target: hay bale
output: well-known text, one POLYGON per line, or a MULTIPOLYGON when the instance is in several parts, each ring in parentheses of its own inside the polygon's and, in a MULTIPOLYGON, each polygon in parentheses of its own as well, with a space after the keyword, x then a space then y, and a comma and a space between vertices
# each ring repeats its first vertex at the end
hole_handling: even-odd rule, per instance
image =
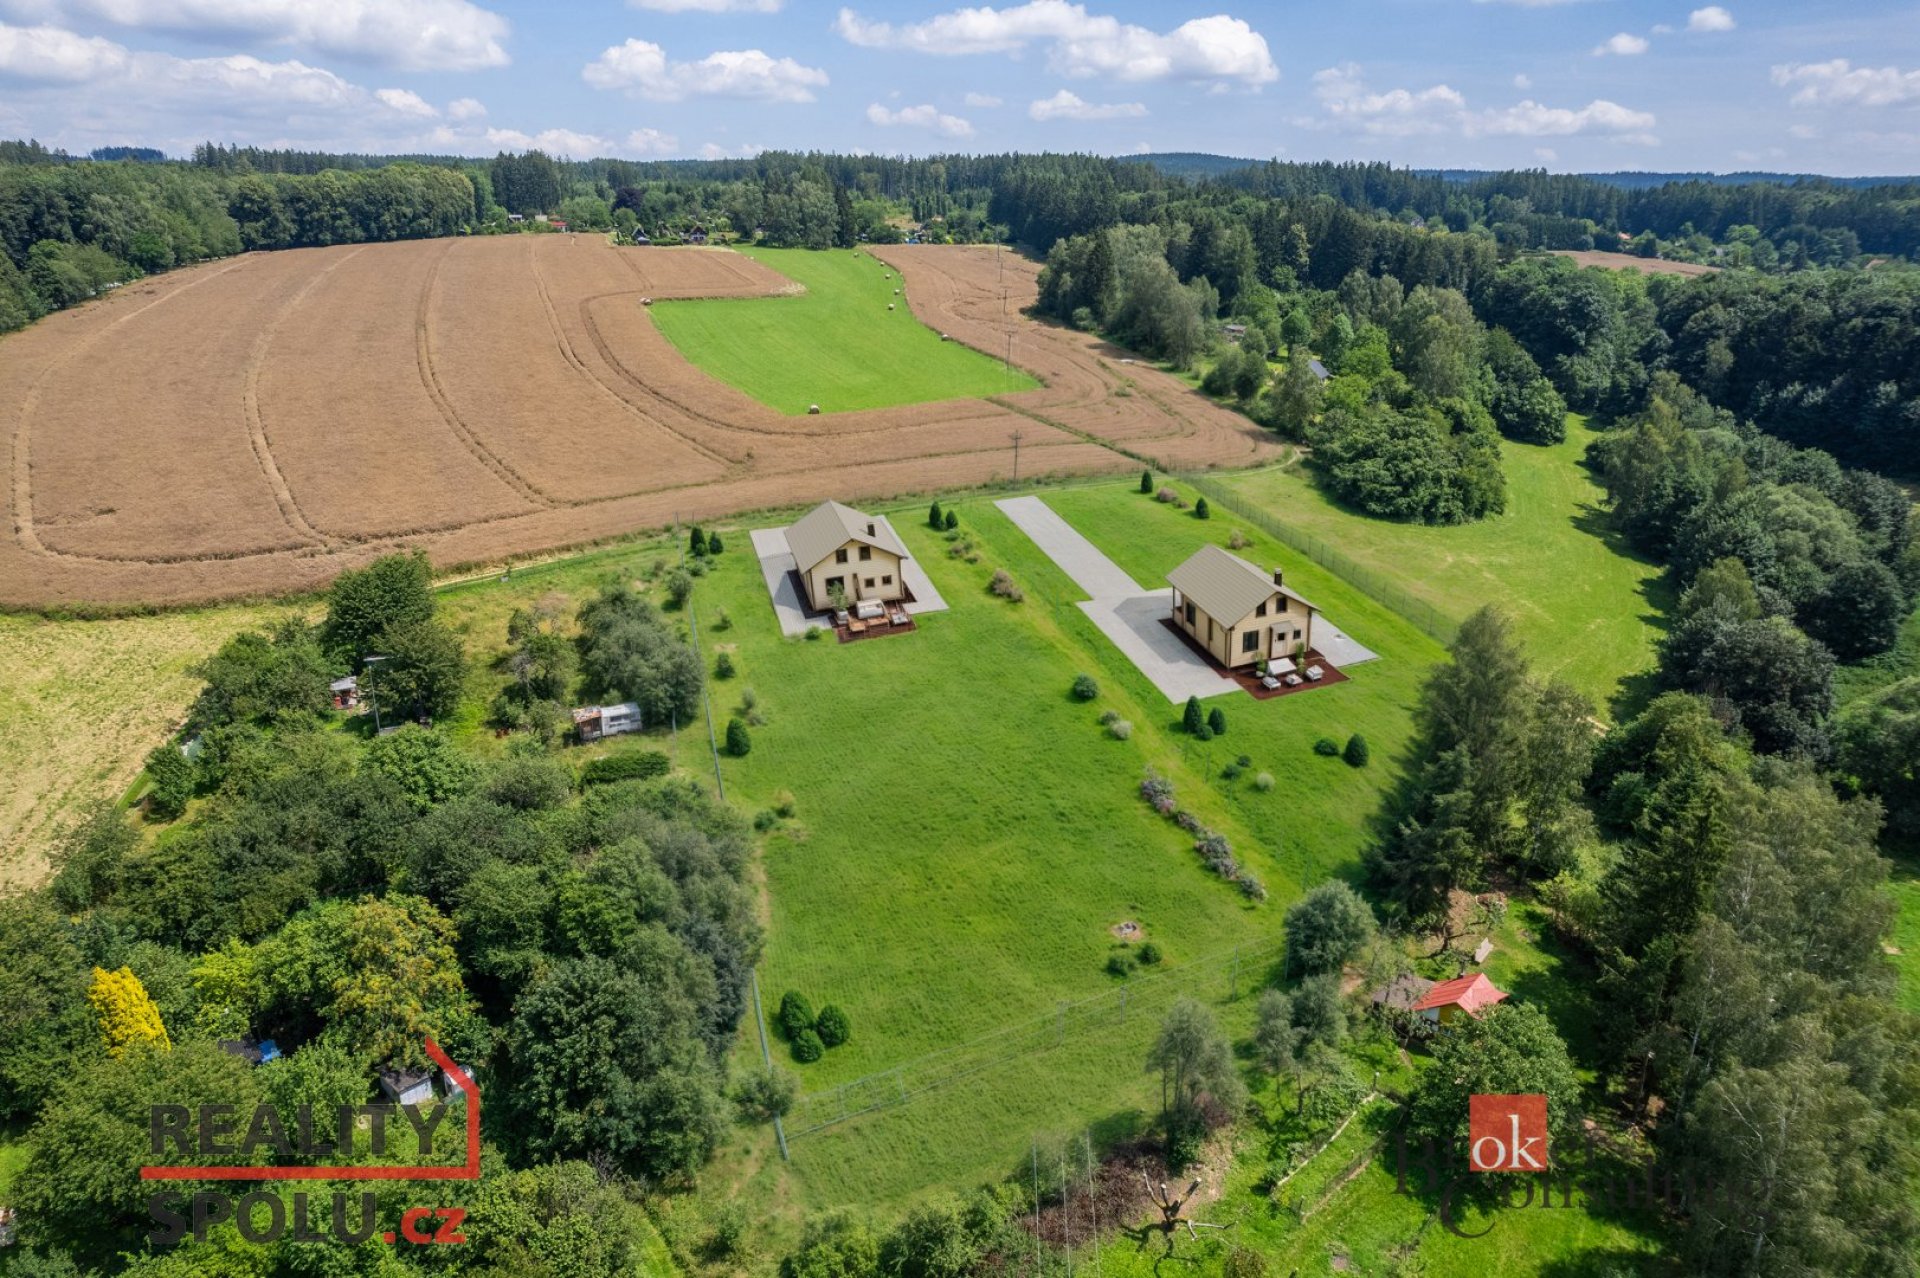
POLYGON ((895 306, 893 303, 889 303, 887 308, 890 312, 895 310, 895 306))
POLYGON ((808 411, 809 415, 819 415, 821 412, 820 404, 814 403, 809 405, 808 411))
POLYGON ((640 300, 642 306, 649 307, 653 304, 653 299, 650 297, 642 297, 640 300))

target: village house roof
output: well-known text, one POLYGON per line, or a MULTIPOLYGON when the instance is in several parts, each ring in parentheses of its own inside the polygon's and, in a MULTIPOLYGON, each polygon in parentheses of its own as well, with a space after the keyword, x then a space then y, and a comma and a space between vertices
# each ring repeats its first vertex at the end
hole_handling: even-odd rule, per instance
POLYGON ((1206 545, 1168 574, 1168 581, 1187 599, 1217 621, 1230 624, 1248 615, 1275 593, 1280 593, 1312 610, 1313 605, 1295 592, 1277 584, 1271 575, 1253 564, 1217 546, 1206 545))
POLYGON ((1438 983, 1414 1004, 1412 1010, 1419 1011, 1457 1005, 1469 1014, 1478 1017, 1483 1009, 1505 1001, 1510 995, 1497 989, 1483 972, 1438 983))
POLYGON ((907 550, 887 523, 836 502, 827 501, 797 521, 786 530, 788 544, 795 557, 797 567, 804 573, 850 541, 872 546, 902 558, 909 557, 907 550))

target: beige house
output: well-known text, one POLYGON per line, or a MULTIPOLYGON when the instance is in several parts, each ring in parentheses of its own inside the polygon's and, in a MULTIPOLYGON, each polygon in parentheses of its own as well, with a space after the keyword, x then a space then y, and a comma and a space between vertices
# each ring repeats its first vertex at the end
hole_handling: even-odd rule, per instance
POLYGON ((1172 588, 1172 623, 1202 647, 1221 665, 1230 668, 1255 666, 1259 661, 1293 657, 1313 647, 1313 625, 1318 612, 1310 602, 1284 586, 1281 569, 1269 573, 1218 546, 1206 545, 1167 575, 1172 588))
POLYGON ((909 555, 889 524, 830 500, 806 515, 786 530, 787 541, 799 572, 809 607, 818 612, 833 608, 837 590, 848 604, 864 601, 894 602, 907 596, 901 568, 909 555))

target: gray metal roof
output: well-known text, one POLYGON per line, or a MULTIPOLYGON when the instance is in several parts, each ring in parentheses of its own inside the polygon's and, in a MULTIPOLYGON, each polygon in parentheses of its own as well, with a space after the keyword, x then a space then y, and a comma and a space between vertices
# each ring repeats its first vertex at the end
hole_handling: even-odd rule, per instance
POLYGON ((1217 622, 1231 625, 1246 617, 1275 593, 1281 593, 1309 608, 1314 605, 1289 589, 1276 586, 1270 574, 1253 564, 1217 546, 1206 545, 1167 575, 1169 583, 1217 622))
POLYGON ((910 556, 887 522, 832 501, 827 501, 797 521, 786 530, 787 541, 801 572, 805 573, 848 542, 854 541, 872 546, 903 558, 910 556))

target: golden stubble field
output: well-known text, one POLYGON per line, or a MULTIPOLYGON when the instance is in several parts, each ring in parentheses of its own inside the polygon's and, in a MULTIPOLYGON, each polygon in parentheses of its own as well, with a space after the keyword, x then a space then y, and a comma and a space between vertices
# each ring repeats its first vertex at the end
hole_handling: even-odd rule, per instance
POLYGON ((598 237, 552 235, 422 241, 255 254, 146 280, 0 340, 0 432, 8 440, 8 534, 0 544, 0 606, 18 609, 192 603, 317 589, 340 570, 400 547, 424 546, 440 567, 500 560, 672 523, 831 498, 854 500, 988 482, 1011 470, 1010 434, 1020 430, 1023 477, 1130 469, 1143 456, 1169 468, 1256 464, 1276 448, 1253 424, 1091 337, 1022 318, 1036 293, 1036 266, 980 248, 915 246, 875 252, 900 271, 915 315, 958 340, 997 357, 1016 328, 1015 358, 1045 385, 1002 397, 816 416, 785 416, 700 372, 659 335, 641 299, 761 296, 793 287, 778 273, 727 249, 617 249, 598 237))

